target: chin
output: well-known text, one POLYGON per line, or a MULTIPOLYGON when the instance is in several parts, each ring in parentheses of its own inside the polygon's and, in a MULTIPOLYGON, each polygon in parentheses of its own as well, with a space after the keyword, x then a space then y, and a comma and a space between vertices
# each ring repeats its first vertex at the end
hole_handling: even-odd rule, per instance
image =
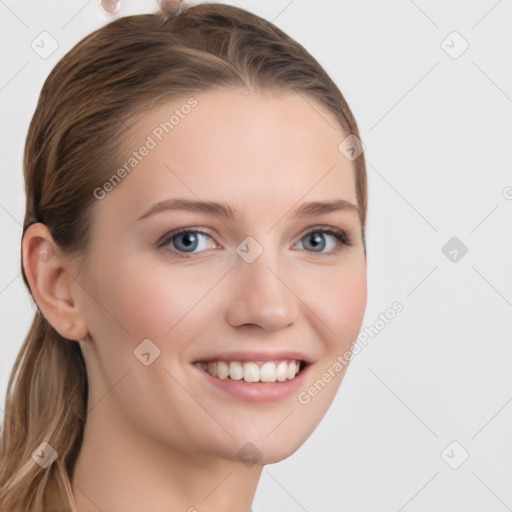
POLYGON ((277 438, 271 441, 268 439, 258 447, 260 451, 258 461, 257 459, 257 464, 264 466, 264 465, 276 463, 284 460, 288 458, 296 452, 303 445, 304 441, 303 439, 294 439, 293 436, 288 435, 285 440, 277 438))
POLYGON ((298 445, 294 447, 286 450, 276 450, 276 452, 269 453, 265 456, 262 456, 258 463, 263 466, 270 464, 277 463, 282 461, 288 458, 295 453, 299 449, 301 445, 298 445))

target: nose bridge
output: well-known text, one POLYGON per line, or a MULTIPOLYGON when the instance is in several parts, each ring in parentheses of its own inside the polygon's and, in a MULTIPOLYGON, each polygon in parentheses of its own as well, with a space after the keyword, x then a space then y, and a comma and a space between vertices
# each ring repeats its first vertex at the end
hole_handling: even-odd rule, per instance
POLYGON ((296 321, 298 313, 297 298, 289 288, 293 288, 292 283, 287 283, 288 277, 282 275, 283 263, 277 249, 271 246, 267 237, 265 247, 251 237, 247 237, 236 249, 237 255, 233 277, 235 283, 233 287, 234 291, 229 305, 228 320, 233 325, 256 324, 267 330, 282 328, 296 321))

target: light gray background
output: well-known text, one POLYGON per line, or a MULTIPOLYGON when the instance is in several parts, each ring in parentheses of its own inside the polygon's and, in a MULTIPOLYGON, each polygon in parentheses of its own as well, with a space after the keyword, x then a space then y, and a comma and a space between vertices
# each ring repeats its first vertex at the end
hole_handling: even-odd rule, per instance
MULTIPOLYGON (((397 299, 405 307, 353 360, 332 408, 307 442, 290 459, 265 467, 254 504, 255 512, 381 512, 459 512, 500 512, 512 509, 512 380, 511 376, 512 294, 512 68, 512 1, 370 1, 242 0, 230 4, 242 6, 274 22, 307 48, 329 72, 346 97, 356 117, 366 149, 369 182, 368 257, 369 298, 364 327, 371 326, 397 299), (454 263, 440 250, 454 236, 467 246, 468 252, 454 263), (449 466, 459 463, 466 450, 470 456, 457 470, 449 466), (455 59, 464 46, 461 36, 470 46, 455 59)), ((25 203, 22 176, 22 153, 27 129, 43 82, 57 61, 84 36, 112 19, 100 14, 95 0, 55 0, 47 2, 0 0, 2 55, 0 72, 1 162, 0 390, 3 402, 8 376, 35 311, 20 275, 19 247, 25 203), (43 30, 51 33, 60 46, 48 59, 41 59, 30 46, 43 30)), ((154 1, 124 1, 118 16, 154 11, 154 1)))

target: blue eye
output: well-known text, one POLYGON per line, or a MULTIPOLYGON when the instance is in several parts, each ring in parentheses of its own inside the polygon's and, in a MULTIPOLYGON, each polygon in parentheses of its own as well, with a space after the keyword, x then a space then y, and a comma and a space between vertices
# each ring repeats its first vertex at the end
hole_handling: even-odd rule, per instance
POLYGON ((174 251, 187 253, 202 252, 195 249, 205 249, 207 245, 204 239, 207 238, 212 238, 208 234, 201 231, 189 229, 181 229, 183 230, 178 230, 171 233, 163 239, 161 245, 166 246, 170 244, 174 245, 174 251))
POLYGON ((320 227, 309 231, 305 236, 301 238, 302 245, 311 247, 313 252, 324 254, 332 254, 337 253, 340 249, 338 241, 339 242, 344 245, 352 245, 352 243, 348 236, 343 231, 336 228, 324 228, 320 227), (330 240, 330 244, 325 240, 325 235, 329 235, 334 238, 330 240), (329 251, 322 251, 328 246, 329 251))
MULTIPOLYGON (((212 239, 211 235, 203 231, 189 228, 183 228, 167 234, 157 243, 157 247, 162 248, 170 252, 179 257, 190 257, 189 255, 202 252, 208 248, 208 239, 212 239)), ((304 236, 299 241, 305 249, 309 252, 328 255, 338 253, 341 249, 340 244, 348 246, 353 244, 344 231, 331 227, 318 227, 312 229, 304 236), (326 239, 326 235, 332 237, 326 239)))

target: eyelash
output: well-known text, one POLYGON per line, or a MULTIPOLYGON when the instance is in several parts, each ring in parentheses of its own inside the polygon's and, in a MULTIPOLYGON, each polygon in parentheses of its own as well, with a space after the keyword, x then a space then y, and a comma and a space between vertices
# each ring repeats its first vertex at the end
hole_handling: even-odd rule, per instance
MULTIPOLYGON (((212 238, 211 234, 203 230, 190 228, 181 228, 164 235, 157 244, 157 247, 169 252, 178 257, 189 258, 198 253, 184 253, 177 250, 167 247, 175 236, 184 233, 202 234, 212 238)), ((314 233, 328 234, 334 236, 342 245, 349 246, 354 245, 351 239, 343 230, 329 226, 319 226, 312 228, 301 236, 299 242, 308 235, 314 233)), ((305 251, 314 254, 329 256, 336 255, 341 249, 339 244, 336 249, 329 253, 321 252, 317 253, 314 251, 305 251)))

